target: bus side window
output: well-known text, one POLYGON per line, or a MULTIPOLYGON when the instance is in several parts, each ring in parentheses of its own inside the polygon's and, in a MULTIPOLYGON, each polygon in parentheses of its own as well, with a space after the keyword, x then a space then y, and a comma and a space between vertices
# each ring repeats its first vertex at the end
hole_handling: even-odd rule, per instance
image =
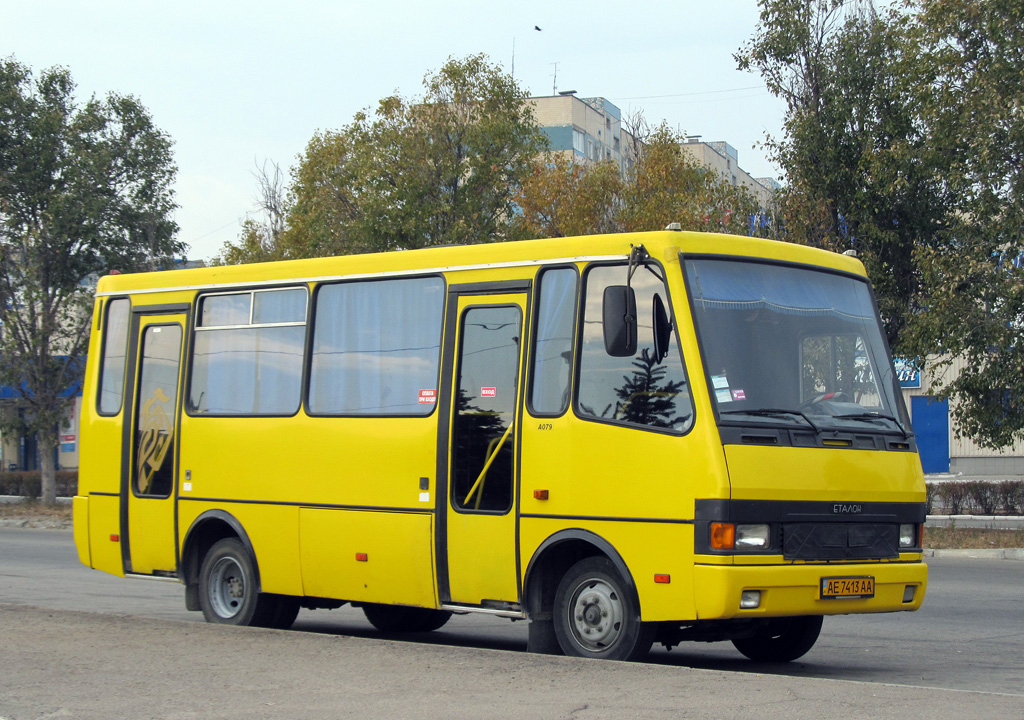
MULTIPOLYGON (((648 267, 642 265, 632 276, 631 286, 635 292, 638 317, 637 352, 631 357, 612 357, 606 352, 603 334, 602 307, 605 288, 611 285, 621 285, 626 273, 625 265, 591 267, 585 277, 585 296, 577 402, 579 416, 601 420, 668 429, 681 432, 689 428, 693 414, 692 402, 675 331, 671 332, 666 353, 660 359, 655 347, 653 312, 655 294, 667 299, 668 293, 662 280, 648 267)), ((671 324, 673 318, 664 318, 671 324)))
POLYGON ((126 298, 117 298, 107 303, 100 382, 98 392, 99 399, 98 410, 101 415, 114 415, 120 411, 123 399, 126 357, 130 309, 130 301, 126 298))
POLYGON ((571 268, 556 268, 541 272, 538 283, 538 307, 535 325, 535 338, 529 403, 531 411, 534 415, 560 416, 568 409, 572 358, 573 333, 578 279, 576 271, 571 268))

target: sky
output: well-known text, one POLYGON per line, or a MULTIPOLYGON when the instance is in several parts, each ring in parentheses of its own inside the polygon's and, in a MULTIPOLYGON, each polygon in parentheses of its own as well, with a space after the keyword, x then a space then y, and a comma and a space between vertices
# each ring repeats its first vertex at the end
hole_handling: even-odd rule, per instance
POLYGON ((439 0, 429 3, 393 0, 263 2, 119 0, 0 0, 0 57, 16 59, 37 71, 60 64, 71 71, 81 99, 113 92, 137 97, 175 142, 177 219, 190 259, 208 259, 238 236, 241 222, 256 209, 255 169, 270 160, 289 170, 316 130, 338 129, 351 121, 355 113, 396 92, 412 100, 422 95, 424 76, 439 69, 447 59, 481 52, 506 69, 533 96, 574 89, 580 97, 605 97, 625 113, 640 111, 653 126, 664 120, 675 130, 710 141, 724 140, 737 149, 741 167, 755 177, 780 177, 761 146, 767 135, 779 137, 785 105, 766 90, 759 75, 737 71, 733 55, 755 32, 759 12, 755 0, 719 0, 714 4, 674 0, 564 2, 530 0, 502 3, 439 0))

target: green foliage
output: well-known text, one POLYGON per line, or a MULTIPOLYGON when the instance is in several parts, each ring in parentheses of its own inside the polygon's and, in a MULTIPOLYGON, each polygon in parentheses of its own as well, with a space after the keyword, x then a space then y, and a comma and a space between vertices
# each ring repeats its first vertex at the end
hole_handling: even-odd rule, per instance
POLYGON ((777 161, 785 170, 789 184, 781 199, 785 228, 784 239, 838 251, 855 250, 865 264, 874 285, 888 338, 896 351, 902 350, 903 331, 914 312, 919 283, 914 251, 917 246, 932 244, 945 212, 943 188, 934 171, 934 161, 918 118, 919 88, 928 78, 913 60, 913 48, 906 43, 902 17, 896 12, 880 18, 869 4, 852 5, 834 0, 761 0, 762 13, 756 36, 736 56, 741 68, 759 70, 770 90, 787 101, 784 138, 771 143, 777 161))
POLYGON ((533 157, 546 146, 521 88, 504 72, 481 55, 449 60, 438 72, 424 79, 424 96, 415 102, 396 95, 381 99, 374 113, 359 112, 349 125, 335 131, 322 131, 313 136, 292 172, 292 185, 288 192, 286 228, 271 244, 257 227, 247 226, 239 243, 223 251, 224 262, 333 255, 415 248, 445 244, 488 242, 506 237, 508 218, 513 215, 512 194, 528 174, 533 157))
POLYGON ((1024 248, 1024 90, 1021 80, 1024 75, 1024 7, 1017 1, 924 0, 913 6, 916 12, 909 34, 919 49, 919 61, 934 79, 923 96, 921 121, 928 132, 948 189, 946 226, 941 230, 941 243, 917 250, 926 291, 921 304, 927 309, 915 324, 911 339, 916 353, 924 349, 966 359, 966 369, 938 390, 957 400, 950 406, 959 432, 988 447, 1002 447, 1024 437, 1024 344, 1021 332, 1024 315, 1024 280, 1020 261, 1024 248))
POLYGON ((1024 250, 1024 84, 1024 8, 1018 0, 912 0, 879 16, 868 1, 851 4, 833 0, 761 0, 761 21, 754 37, 736 56, 741 67, 761 72, 769 89, 787 101, 785 137, 770 144, 790 183, 780 199, 785 239, 839 251, 856 249, 873 281, 887 335, 894 352, 912 357, 939 354, 941 364, 965 357, 967 369, 932 391, 951 397, 958 433, 989 447, 1002 447, 1024 437, 1024 345, 1021 341, 1024 289, 1020 259, 1024 250))
POLYGON ((43 466, 43 501, 52 503, 54 487, 53 452, 60 422, 81 380, 91 312, 90 278, 114 270, 156 269, 162 260, 184 249, 174 238, 172 183, 175 173, 169 137, 155 127, 145 108, 134 98, 113 94, 78 105, 70 72, 61 68, 48 69, 35 78, 28 68, 12 59, 0 60, 0 325, 0 382, 21 390, 16 409, 2 414, 4 427, 37 434, 43 466))

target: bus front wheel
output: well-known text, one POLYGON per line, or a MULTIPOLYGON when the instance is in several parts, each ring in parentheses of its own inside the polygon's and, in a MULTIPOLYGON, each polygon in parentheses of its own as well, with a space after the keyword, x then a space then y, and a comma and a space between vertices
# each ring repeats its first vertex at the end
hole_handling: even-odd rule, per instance
POLYGON ((639 620, 639 612, 620 575, 611 561, 604 557, 589 557, 578 562, 569 569, 559 584, 555 594, 554 625, 555 634, 562 651, 569 656, 624 660, 638 659, 647 654, 653 642, 654 626, 639 620))
POLYGON ((200 570, 199 585, 199 598, 202 611, 207 622, 222 624, 265 626, 273 619, 276 609, 276 597, 259 594, 256 584, 255 564, 238 538, 225 538, 214 544, 204 557, 200 570))
POLYGON ((764 628, 751 637, 734 639, 733 644, 741 653, 751 660, 765 662, 788 662, 798 659, 811 649, 819 636, 823 620, 822 616, 800 616, 773 619, 764 628))

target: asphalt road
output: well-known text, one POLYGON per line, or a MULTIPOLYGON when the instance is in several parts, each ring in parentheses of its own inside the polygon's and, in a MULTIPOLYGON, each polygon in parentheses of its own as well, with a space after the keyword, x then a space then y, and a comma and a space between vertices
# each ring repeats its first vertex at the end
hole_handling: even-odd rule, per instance
MULTIPOLYGON (((988 708, 994 716, 1024 717, 1024 625, 1019 596, 1024 585, 1024 561, 933 558, 929 592, 921 612, 828 618, 817 646, 801 660, 779 668, 748 662, 727 644, 684 645, 669 652, 656 649, 644 665, 605 663, 632 678, 628 693, 635 693, 654 677, 710 683, 706 697, 717 698, 724 717, 743 715, 746 699, 716 690, 719 680, 783 704, 797 696, 810 702, 799 713, 813 705, 840 717, 868 711, 875 716, 919 717, 939 691, 948 714, 931 712, 931 717, 957 717, 956 708, 988 708), (859 682, 821 685, 821 679, 859 682), (764 678, 776 678, 769 693, 763 684, 764 678)), ((201 614, 185 612, 181 586, 174 583, 119 579, 79 565, 70 532, 0 529, 0 616, 15 620, 20 634, 35 623, 66 628, 53 637, 54 647, 25 648, 39 632, 23 638, 9 628, 0 637, 0 720, 44 715, 11 712, 47 695, 45 687, 20 701, 14 679, 36 664, 58 663, 64 647, 75 637, 87 646, 74 648, 75 657, 89 657, 89 646, 104 643, 115 624, 118 632, 176 638, 165 652, 181 652, 165 662, 189 667, 189 648, 200 654, 208 651, 201 637, 234 646, 258 642, 282 653, 318 652, 342 642, 370 655, 364 662, 426 668, 449 683, 452 669, 467 682, 483 682, 471 691, 485 712, 490 707, 485 689, 510 666, 547 688, 551 675, 567 667, 588 668, 595 663, 525 654, 526 624, 477 616, 458 616, 440 631, 399 640, 381 638, 356 610, 302 611, 293 631, 283 632, 202 626, 201 614), (53 611, 83 611, 103 615, 41 614, 29 607, 53 611)), ((613 701, 593 706, 582 717, 660 716, 660 700, 650 697, 652 712, 628 713, 613 701)), ((569 694, 548 707, 558 713, 537 716, 566 717, 582 696, 569 694)), ((111 649, 111 661, 132 668, 141 660, 124 649, 137 643, 111 649)), ((127 710, 114 704, 95 716, 122 717, 127 710)), ((495 698, 507 698, 508 682, 494 684, 495 698)), ((413 703, 407 717, 419 717, 426 706, 413 703)), ((226 714, 180 714, 173 717, 236 717, 226 714)), ((608 680, 597 680, 592 692, 601 697, 608 680)), ((473 704, 457 706, 471 716, 473 704)), ((375 677, 375 687, 389 684, 375 677)), ((258 661, 249 657, 239 668, 258 661)), ((598 678, 612 669, 595 671, 598 678)))

